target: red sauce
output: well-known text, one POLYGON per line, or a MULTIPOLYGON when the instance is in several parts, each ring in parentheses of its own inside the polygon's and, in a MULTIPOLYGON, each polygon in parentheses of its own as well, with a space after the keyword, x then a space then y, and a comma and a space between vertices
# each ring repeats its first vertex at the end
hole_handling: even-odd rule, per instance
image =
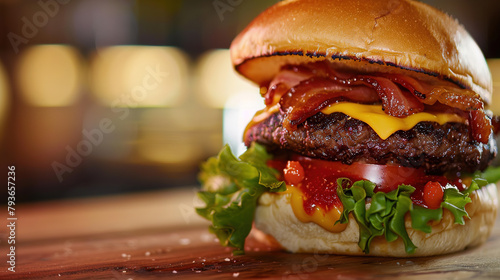
MULTIPOLYGON (((323 166, 314 160, 303 160, 298 162, 300 162, 306 175, 299 187, 306 198, 303 205, 306 213, 310 215, 314 212, 314 208, 318 206, 326 211, 330 210, 334 207, 338 207, 343 205, 337 195, 337 179, 345 176, 341 169, 331 168, 327 166, 323 166)), ((359 180, 363 178, 355 178, 351 175, 351 180, 359 180)))
POLYGON ((424 187, 424 192, 423 199, 426 205, 428 205, 430 209, 435 209, 439 208, 442 202, 444 194, 444 191, 442 186, 440 183, 431 181, 427 183, 424 187))
POLYGON ((286 168, 283 170, 285 181, 291 184, 295 185, 299 184, 303 181, 305 177, 305 173, 303 168, 301 164, 297 161, 288 161, 287 164, 286 168))
POLYGON ((304 209, 306 213, 312 214, 316 206, 328 211, 335 207, 341 206, 341 202, 337 195, 337 178, 348 178, 353 182, 361 180, 369 180, 377 185, 375 192, 381 191, 385 192, 389 192, 396 189, 399 185, 403 184, 410 185, 416 188, 415 192, 411 196, 412 201, 418 205, 429 208, 424 201, 424 187, 430 181, 437 182, 443 186, 450 184, 455 185, 459 190, 463 190, 465 186, 459 178, 451 180, 444 176, 428 175, 422 169, 418 169, 391 165, 382 165, 359 163, 354 163, 350 165, 343 164, 339 162, 333 162, 300 156, 293 156, 291 160, 298 162, 302 166, 304 174, 304 179, 298 184, 287 182, 283 172, 287 165, 287 160, 274 160, 267 163, 272 167, 280 171, 280 180, 284 180, 287 184, 300 188, 305 197, 304 202, 304 209))

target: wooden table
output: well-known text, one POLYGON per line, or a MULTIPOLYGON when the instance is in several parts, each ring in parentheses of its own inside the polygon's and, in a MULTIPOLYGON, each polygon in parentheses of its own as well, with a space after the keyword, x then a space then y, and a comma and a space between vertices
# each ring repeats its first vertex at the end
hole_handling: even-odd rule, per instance
MULTIPOLYGON (((220 279, 255 278, 290 279, 433 279, 500 279, 500 219, 498 219, 492 237, 482 246, 454 254, 436 257, 418 258, 397 258, 353 257, 312 254, 292 254, 259 245, 252 240, 248 241, 249 251, 244 256, 232 256, 229 249, 221 247, 215 239, 206 229, 207 223, 194 213, 193 206, 200 205, 195 196, 195 187, 188 187, 183 190, 177 190, 129 195, 26 204, 16 206, 16 272, 7 271, 6 259, 10 249, 5 242, 11 233, 6 226, 1 226, 1 266, 0 279, 158 279, 170 277, 182 279, 220 279)), ((7 216, 2 220, 7 221, 7 216)))

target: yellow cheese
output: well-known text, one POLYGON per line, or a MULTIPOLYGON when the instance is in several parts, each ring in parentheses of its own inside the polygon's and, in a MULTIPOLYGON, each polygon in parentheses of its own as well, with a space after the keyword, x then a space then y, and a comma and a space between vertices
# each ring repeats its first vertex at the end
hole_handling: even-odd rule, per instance
POLYGON ((341 112, 353 118, 364 122, 367 124, 384 140, 394 133, 399 130, 409 130, 414 127, 417 123, 425 121, 436 122, 441 125, 450 122, 455 122, 464 123, 465 119, 456 114, 442 113, 433 114, 426 112, 415 113, 407 117, 401 118, 391 116, 383 112, 381 105, 369 105, 346 102, 341 102, 332 104, 323 109, 321 112, 325 114, 330 114, 336 112, 341 112))
POLYGON ((336 221, 339 220, 343 210, 342 206, 339 208, 334 208, 327 212, 319 207, 315 207, 314 211, 312 215, 306 213, 303 206, 303 202, 305 198, 303 194, 298 187, 291 186, 287 186, 287 193, 291 193, 290 203, 293 211, 295 215, 301 222, 305 223, 312 222, 317 224, 323 228, 331 232, 340 232, 346 229, 347 224, 335 224, 336 221))

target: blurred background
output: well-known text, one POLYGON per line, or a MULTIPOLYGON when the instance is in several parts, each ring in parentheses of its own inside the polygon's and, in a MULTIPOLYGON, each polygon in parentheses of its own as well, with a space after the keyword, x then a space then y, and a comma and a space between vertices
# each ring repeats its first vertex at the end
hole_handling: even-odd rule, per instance
MULTIPOLYGON (((257 87, 237 76, 232 69, 227 48, 235 36, 260 12, 278 1, 273 0, 91 0, 0 0, 0 169, 5 183, 8 165, 16 165, 17 201, 31 201, 147 191, 197 185, 197 174, 200 162, 217 153, 224 143, 230 143, 233 148, 241 151, 241 131, 256 109, 263 107, 257 87)), ((495 80, 496 91, 500 91, 500 34, 500 1, 430 0, 424 1, 456 17, 475 38, 488 60, 495 80)), ((496 97, 491 110, 500 115, 500 99, 496 97)))

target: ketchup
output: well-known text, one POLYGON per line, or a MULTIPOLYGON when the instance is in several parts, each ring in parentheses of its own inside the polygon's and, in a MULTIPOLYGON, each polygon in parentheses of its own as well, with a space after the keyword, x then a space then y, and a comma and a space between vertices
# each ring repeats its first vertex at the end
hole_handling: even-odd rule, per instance
POLYGON ((284 180, 290 186, 298 187, 302 192, 304 196, 303 206, 306 213, 312 215, 315 207, 319 207, 323 209, 327 212, 333 208, 339 207, 342 205, 337 193, 337 179, 342 178, 348 178, 353 183, 360 180, 367 180, 376 184, 375 192, 381 191, 386 193, 395 190, 399 185, 404 184, 413 186, 416 190, 411 196, 412 201, 416 204, 428 208, 435 208, 435 206, 430 207, 425 201, 424 196, 424 190, 427 183, 434 182, 443 186, 450 184, 456 186, 459 190, 463 190, 465 186, 459 178, 453 179, 449 179, 445 176, 427 175, 423 169, 418 169, 393 165, 383 165, 369 164, 356 162, 350 165, 344 164, 340 162, 335 162, 309 158, 302 156, 292 156, 291 161, 283 160, 271 160, 268 165, 280 171, 280 180, 284 180), (287 176, 283 173, 293 165, 295 171, 300 170, 303 174, 296 173, 291 177, 293 182, 287 180, 287 176), (296 179, 301 178, 298 183, 296 179), (301 168, 298 167, 299 163, 301 168))

